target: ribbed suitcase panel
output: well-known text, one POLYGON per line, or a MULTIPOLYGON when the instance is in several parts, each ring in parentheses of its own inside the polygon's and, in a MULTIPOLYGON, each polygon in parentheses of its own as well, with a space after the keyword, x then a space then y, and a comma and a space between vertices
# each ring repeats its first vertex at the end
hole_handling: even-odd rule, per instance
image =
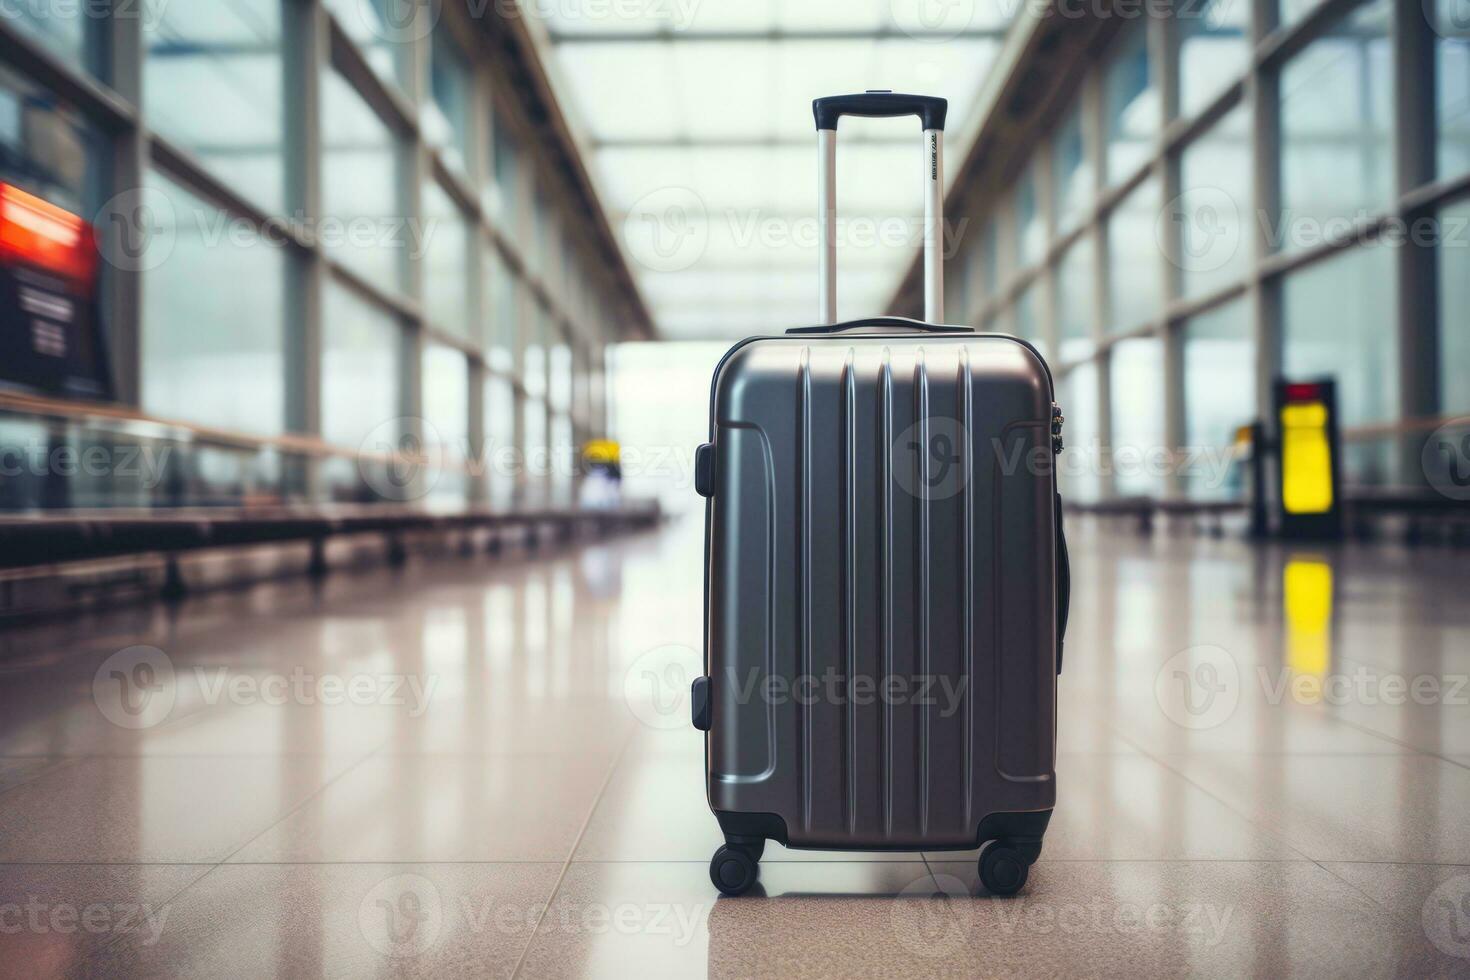
POLYGON ((795 504, 798 514, 798 531, 792 540, 801 577, 801 599, 791 635, 792 647, 799 651, 799 669, 791 685, 791 697, 799 721, 800 741, 786 747, 801 778, 801 823, 806 832, 821 832, 846 826, 845 710, 828 693, 829 686, 846 675, 842 598, 841 526, 842 408, 839 364, 835 350, 822 350, 814 366, 811 349, 802 350, 795 400, 799 411, 795 504))
POLYGON ((971 440, 956 437, 945 447, 945 428, 964 434, 974 430, 964 424, 967 382, 963 365, 965 349, 962 345, 924 349, 929 362, 927 418, 954 421, 942 426, 931 425, 924 455, 928 471, 923 486, 935 489, 915 502, 925 513, 927 547, 923 547, 925 578, 919 597, 925 605, 923 655, 914 708, 923 726, 924 781, 920 837, 946 837, 965 832, 968 785, 966 761, 968 751, 962 710, 973 679, 967 664, 976 647, 965 629, 967 605, 966 583, 971 564, 971 549, 966 538, 967 491, 972 482, 962 476, 974 456, 971 440))
MULTIPOLYGON (((883 663, 877 682, 881 685, 886 677, 910 677, 919 669, 920 655, 917 596, 922 584, 920 553, 915 550, 921 534, 920 512, 903 484, 917 478, 919 459, 904 443, 916 422, 923 376, 922 362, 913 356, 915 351, 891 350, 891 383, 885 405, 892 437, 883 448, 890 461, 886 497, 883 578, 883 663)), ((888 778, 886 784, 884 839, 903 838, 916 833, 920 823, 920 798, 923 791, 918 718, 908 704, 880 695, 878 699, 883 714, 888 778)))
POLYGON ((892 550, 888 539, 890 523, 886 516, 889 503, 892 380, 890 351, 883 349, 862 354, 849 350, 844 359, 844 557, 842 565, 846 611, 850 703, 846 706, 849 754, 845 764, 849 801, 848 834, 870 840, 883 837, 891 819, 891 786, 894 769, 891 757, 891 723, 880 701, 855 679, 881 677, 891 650, 887 637, 886 605, 892 589, 887 569, 892 550))
POLYGON ((893 383, 891 351, 859 358, 856 350, 803 349, 796 376, 795 508, 798 530, 792 539, 800 600, 790 639, 800 665, 792 685, 800 741, 789 745, 791 766, 799 773, 801 831, 821 840, 854 836, 889 842, 963 833, 968 823, 968 761, 973 749, 965 723, 973 642, 967 638, 969 545, 966 534, 966 496, 922 491, 950 483, 942 468, 967 465, 974 457, 968 442, 956 440, 954 459, 929 453, 935 419, 962 419, 968 386, 957 347, 935 354, 921 348, 902 358, 902 375, 893 383), (877 629, 860 633, 853 616, 874 583, 879 612, 877 629), (887 501, 887 519, 863 528, 862 503, 876 499, 887 501), (859 459, 881 457, 885 465, 859 484, 859 459), (883 403, 859 404, 858 389, 880 392, 883 403), (901 682, 903 688, 884 693, 889 676, 901 682), (895 480, 894 465, 909 469, 905 479, 895 480), (871 788, 866 801, 857 797, 861 787, 871 788))

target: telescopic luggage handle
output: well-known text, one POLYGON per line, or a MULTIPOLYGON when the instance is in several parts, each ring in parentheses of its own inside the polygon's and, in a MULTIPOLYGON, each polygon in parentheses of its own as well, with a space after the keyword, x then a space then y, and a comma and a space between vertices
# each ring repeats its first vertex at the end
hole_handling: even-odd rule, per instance
POLYGON ((943 134, 948 102, 942 98, 871 90, 865 93, 817 98, 812 103, 817 130, 819 157, 819 211, 821 235, 819 262, 821 324, 836 323, 836 131, 839 118, 844 115, 879 117, 919 115, 925 153, 923 177, 924 221, 923 225, 925 320, 930 323, 943 322, 942 222, 943 218, 943 134))

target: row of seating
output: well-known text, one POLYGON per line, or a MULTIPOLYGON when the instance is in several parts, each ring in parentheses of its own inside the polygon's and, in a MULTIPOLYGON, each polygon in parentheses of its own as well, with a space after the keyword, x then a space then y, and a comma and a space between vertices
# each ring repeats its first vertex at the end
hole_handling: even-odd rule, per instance
POLYGON ((321 553, 327 539, 342 535, 378 533, 389 537, 391 558, 402 559, 401 537, 409 533, 525 529, 534 537, 546 532, 560 539, 569 539, 586 530, 602 535, 621 529, 652 526, 661 519, 657 502, 627 504, 615 509, 553 508, 431 510, 377 506, 289 507, 147 511, 102 511, 0 516, 0 568, 17 568, 149 553, 173 555, 196 550, 305 541, 313 543, 313 571, 326 571, 321 553))
MULTIPOLYGON (((1343 529, 1355 537, 1368 538, 1374 535, 1383 518, 1402 519, 1405 538, 1410 543, 1428 539, 1430 528, 1447 529, 1457 541, 1470 533, 1470 501, 1456 500, 1427 489, 1392 489, 1354 488, 1343 496, 1343 529)), ((1151 533, 1157 515, 1202 519, 1209 531, 1216 536, 1223 534, 1224 520, 1229 515, 1250 515, 1249 501, 1219 500, 1161 499, 1144 496, 1128 496, 1093 502, 1067 502, 1067 511, 1135 520, 1140 533, 1151 533)))

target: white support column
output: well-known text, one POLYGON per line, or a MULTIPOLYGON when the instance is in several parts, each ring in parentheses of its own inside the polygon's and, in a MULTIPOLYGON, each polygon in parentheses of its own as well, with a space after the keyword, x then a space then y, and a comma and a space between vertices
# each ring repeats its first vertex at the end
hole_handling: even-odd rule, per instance
MULTIPOLYGON (((98 45, 106 49, 111 68, 113 89, 136 108, 135 124, 116 133, 111 139, 112 167, 111 181, 103 187, 104 196, 124 205, 129 199, 142 204, 139 194, 149 169, 148 134, 142 119, 144 39, 142 17, 120 17, 111 15, 97 28, 102 32, 98 45)), ((121 403, 142 407, 141 365, 144 273, 114 265, 107 269, 103 283, 104 302, 109 314, 106 320, 115 398, 121 403)), ((121 223, 113 222, 98 230, 101 235, 118 236, 128 233, 121 223)), ((104 250, 104 254, 127 254, 122 250, 104 250)), ((129 221, 137 215, 122 215, 129 221)))
MULTIPOLYGON (((1261 278, 1259 268, 1272 252, 1266 229, 1276 224, 1280 208, 1280 153, 1279 72, 1277 68, 1255 68, 1246 76, 1244 100, 1250 109, 1253 193, 1253 205, 1246 230, 1252 251, 1252 276, 1249 293, 1254 341, 1257 416, 1262 422, 1266 439, 1276 437, 1272 400, 1272 384, 1282 368, 1282 332, 1279 283, 1261 278)), ((1275 25, 1276 5, 1272 0, 1252 0, 1252 40, 1258 44, 1275 25)), ((1276 475, 1268 470, 1262 484, 1266 489, 1265 513, 1269 524, 1276 509, 1272 494, 1276 475)))
MULTIPOLYGON (((1439 68, 1434 51, 1439 39, 1419 4, 1396 3, 1392 39, 1394 50, 1394 114, 1395 180, 1397 196, 1404 197, 1434 179, 1437 160, 1435 102, 1439 68)), ((1434 417, 1445 411, 1440 399, 1440 273, 1437 247, 1418 243, 1411 237, 1395 250, 1397 284, 1398 412, 1400 420, 1434 417)), ((1421 460, 1427 432, 1406 432, 1395 447, 1400 483, 1421 486, 1426 478, 1421 460)), ((1403 217, 1410 223, 1439 215, 1437 209, 1405 212, 1403 217)))
MULTIPOLYGON (((1183 325, 1170 322, 1166 313, 1160 317, 1161 364, 1162 368, 1160 411, 1163 416, 1164 443, 1173 456, 1185 441, 1185 398, 1183 373, 1183 325)), ((1155 171, 1159 178, 1158 213, 1165 216, 1165 230, 1159 256, 1162 291, 1161 302, 1165 312, 1179 298, 1181 283, 1181 234, 1179 224, 1169 218, 1172 204, 1182 192, 1180 158, 1177 153, 1165 153, 1158 160, 1155 171)), ((1180 94, 1179 54, 1180 40, 1176 15, 1150 20, 1150 39, 1159 67, 1159 84, 1162 95, 1161 102, 1160 132, 1164 132, 1178 113, 1180 94)), ((1161 491, 1165 498, 1179 497, 1185 489, 1176 465, 1167 468, 1161 491)))
MULTIPOLYGON (((283 38, 286 91, 295 93, 286 106, 287 220, 299 218, 309 222, 320 218, 322 209, 321 76, 331 59, 328 16, 318 0, 303 0, 285 5, 283 38)), ((323 300, 328 270, 319 248, 301 254, 291 266, 288 345, 290 353, 287 382, 287 425, 294 432, 320 436, 322 432, 323 300)), ((317 459, 303 459, 302 491, 309 500, 318 500, 322 491, 317 459)))

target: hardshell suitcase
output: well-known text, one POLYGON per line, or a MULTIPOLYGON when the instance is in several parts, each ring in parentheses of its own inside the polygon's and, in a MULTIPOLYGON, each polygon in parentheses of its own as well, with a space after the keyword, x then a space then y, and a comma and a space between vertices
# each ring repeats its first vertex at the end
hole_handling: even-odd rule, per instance
POLYGON ((815 100, 820 156, 822 324, 740 342, 722 358, 712 381, 710 441, 697 451, 696 482, 706 504, 706 669, 693 688, 694 726, 706 731, 707 795, 726 840, 711 862, 711 879, 722 892, 739 895, 754 883, 766 839, 797 848, 915 851, 984 848, 980 861, 981 882, 994 894, 1017 892, 1038 855, 1056 797, 1054 762, 1057 686, 1070 585, 1053 458, 1061 446, 1061 419, 1048 366, 1032 345, 1013 337, 941 324, 942 99, 874 92, 815 100), (926 323, 889 316, 835 324, 835 134, 842 115, 921 115, 924 146, 926 323))

